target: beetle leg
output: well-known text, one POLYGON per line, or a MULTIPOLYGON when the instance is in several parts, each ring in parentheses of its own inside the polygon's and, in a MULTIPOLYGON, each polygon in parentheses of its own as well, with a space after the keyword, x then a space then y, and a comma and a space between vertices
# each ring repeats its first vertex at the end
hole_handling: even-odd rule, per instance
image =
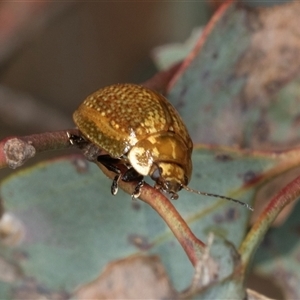
POLYGON ((139 197, 141 192, 141 188, 143 187, 144 183, 143 176, 138 173, 134 168, 129 168, 122 176, 122 180, 126 182, 138 181, 138 182, 133 193, 132 194, 132 199, 135 199, 139 197))
POLYGON ((141 189, 144 185, 145 181, 144 183, 144 180, 140 180, 142 181, 139 181, 135 188, 134 192, 132 194, 132 196, 131 194, 133 200, 139 197, 141 193, 141 189))
POLYGON ((139 197, 141 192, 141 189, 144 184, 143 176, 138 173, 134 168, 131 168, 127 169, 122 175, 120 168, 116 165, 122 163, 124 164, 122 159, 119 159, 113 158, 109 155, 102 155, 97 157, 98 162, 99 162, 105 166, 108 170, 113 172, 117 174, 113 180, 111 188, 111 193, 116 196, 118 189, 118 183, 120 179, 121 179, 126 182, 138 181, 138 182, 132 195, 132 198, 135 199, 139 197))
POLYGON ((117 174, 121 174, 121 170, 115 165, 121 162, 121 160, 119 159, 113 158, 109 155, 102 155, 97 157, 97 161, 99 162, 107 168, 108 170, 113 172, 117 174))
POLYGON ((70 134, 72 133, 67 132, 67 136, 71 145, 74 145, 79 147, 80 148, 88 143, 89 142, 80 135, 70 134))
POLYGON ((134 168, 129 168, 127 171, 126 170, 122 176, 122 180, 126 182, 138 181, 142 181, 143 180, 143 176, 138 173, 134 168))
POLYGON ((112 195, 116 195, 118 191, 118 181, 120 180, 121 174, 118 175, 117 174, 113 180, 111 187, 111 191, 112 195))
POLYGON ((120 163, 121 160, 119 159, 113 158, 109 155, 102 155, 97 157, 97 161, 99 162, 107 168, 108 170, 113 172, 117 174, 112 181, 111 190, 112 195, 116 195, 118 191, 118 183, 121 177, 122 176, 121 171, 116 164, 119 163, 120 163))
POLYGON ((113 172, 117 174, 114 178, 111 187, 111 191, 112 195, 116 195, 118 191, 118 183, 121 178, 124 182, 129 182, 139 180, 139 182, 133 194, 132 195, 133 198, 137 198, 140 194, 140 188, 142 187, 143 183, 143 176, 142 176, 136 172, 133 168, 131 168, 127 170, 122 174, 120 168, 116 165, 122 163, 122 159, 119 159, 113 158, 109 155, 100 155, 102 156, 98 156, 97 160, 107 168, 108 170, 113 172))

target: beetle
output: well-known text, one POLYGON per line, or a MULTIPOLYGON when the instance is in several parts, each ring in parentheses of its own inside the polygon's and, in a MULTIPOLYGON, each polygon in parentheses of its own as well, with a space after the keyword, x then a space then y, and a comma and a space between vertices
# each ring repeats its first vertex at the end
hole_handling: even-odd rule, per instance
MULTIPOLYGON (((178 199, 178 193, 182 188, 199 194, 222 198, 239 202, 239 201, 228 197, 196 191, 186 186, 190 182, 192 171, 192 157, 193 143, 187 129, 179 114, 163 95, 140 85, 126 83, 111 85, 100 89, 87 97, 73 114, 74 121, 82 135, 81 139, 89 141, 104 150, 107 154, 98 156, 97 160, 109 170, 117 174, 114 179, 110 190, 114 196, 117 192, 119 180, 128 181, 138 181, 132 197, 135 198, 139 197, 144 181, 144 176, 150 176, 155 182, 155 187, 161 191, 168 193, 172 199, 178 199)), ((70 136, 70 143, 78 142, 78 137, 70 136)))
POLYGON ((117 193, 117 182, 121 179, 125 181, 139 181, 133 197, 138 197, 144 182, 143 177, 148 175, 156 182, 155 187, 170 194, 172 199, 178 198, 177 192, 190 181, 192 170, 192 164, 191 157, 193 144, 186 127, 174 107, 159 93, 139 85, 131 84, 116 84, 103 88, 88 96, 74 113, 73 117, 74 121, 84 138, 95 144, 106 151, 108 155, 99 156, 97 160, 110 170, 118 174, 115 178, 112 185, 112 194, 117 193), (127 170, 122 174, 118 165, 125 165, 127 170))

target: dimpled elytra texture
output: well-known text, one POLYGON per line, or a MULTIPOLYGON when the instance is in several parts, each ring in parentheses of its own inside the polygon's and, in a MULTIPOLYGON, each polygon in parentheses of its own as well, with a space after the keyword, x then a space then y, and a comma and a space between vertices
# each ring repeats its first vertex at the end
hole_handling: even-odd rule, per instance
POLYGON ((107 151, 113 157, 117 158, 125 154, 139 141, 153 134, 170 131, 174 132, 179 135, 186 144, 188 148, 192 148, 192 142, 186 128, 179 115, 173 107, 163 96, 156 92, 138 85, 130 84, 115 84, 101 89, 87 97, 84 101, 74 113, 73 117, 74 121, 78 128, 87 139, 107 151))

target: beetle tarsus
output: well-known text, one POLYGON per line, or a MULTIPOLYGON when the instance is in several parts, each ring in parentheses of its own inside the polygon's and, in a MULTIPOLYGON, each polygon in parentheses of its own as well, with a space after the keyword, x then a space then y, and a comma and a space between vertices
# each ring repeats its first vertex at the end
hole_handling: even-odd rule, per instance
POLYGON ((118 174, 118 176, 117 174, 113 180, 111 187, 111 191, 112 195, 116 195, 118 191, 118 183, 120 179, 121 175, 122 174, 118 174))
POLYGON ((141 182, 140 180, 135 188, 134 192, 132 194, 132 198, 133 200, 138 198, 139 197, 141 193, 141 189, 144 185, 144 180, 141 180, 141 182))
POLYGON ((171 193, 171 200, 177 200, 178 198, 179 197, 177 193, 171 193))
POLYGON ((89 142, 86 139, 80 135, 76 135, 69 132, 67 132, 67 136, 69 140, 70 144, 76 146, 81 147, 89 142))

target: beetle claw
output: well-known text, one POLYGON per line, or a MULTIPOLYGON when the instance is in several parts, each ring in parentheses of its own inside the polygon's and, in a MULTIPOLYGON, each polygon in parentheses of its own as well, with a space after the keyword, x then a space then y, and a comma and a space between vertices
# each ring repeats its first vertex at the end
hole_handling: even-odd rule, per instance
POLYGON ((80 147, 83 145, 87 144, 88 143, 86 139, 82 136, 73 134, 69 132, 67 132, 67 136, 71 145, 77 146, 80 147))
POLYGON ((132 198, 133 200, 137 199, 140 195, 141 193, 141 189, 144 185, 144 180, 140 180, 142 181, 138 182, 137 186, 135 188, 134 192, 132 194, 132 198))
POLYGON ((171 200, 177 200, 178 198, 178 194, 176 193, 171 193, 171 200))
POLYGON ((117 174, 113 180, 111 187, 111 191, 112 195, 116 195, 118 191, 118 182, 121 176, 119 173, 118 176, 117 174))

